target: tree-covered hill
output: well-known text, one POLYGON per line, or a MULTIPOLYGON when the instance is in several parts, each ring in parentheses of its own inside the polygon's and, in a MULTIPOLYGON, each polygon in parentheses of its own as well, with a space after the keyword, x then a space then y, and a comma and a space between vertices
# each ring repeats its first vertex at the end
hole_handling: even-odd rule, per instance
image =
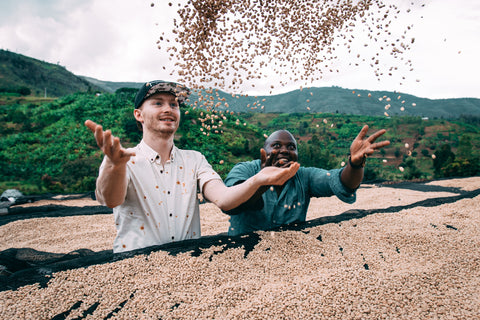
MULTIPOLYGON (((338 87, 314 87, 295 90, 287 93, 267 96, 251 96, 233 95, 217 90, 209 95, 214 97, 213 105, 220 101, 219 109, 240 112, 275 113, 334 113, 352 115, 389 116, 410 116, 427 117, 431 119, 457 119, 462 116, 480 116, 480 99, 471 98, 449 99, 426 99, 403 93, 383 91, 351 90, 338 87)), ((191 101, 196 101, 198 96, 209 96, 203 92, 199 95, 193 94, 191 101)))
MULTIPOLYGON (((115 94, 104 94, 100 95, 84 93, 69 95, 48 103, 32 104, 18 104, 1 106, 0 123, 0 182, 13 188, 17 182, 21 186, 29 185, 38 192, 52 191, 59 192, 80 192, 94 189, 94 183, 102 157, 101 152, 96 145, 93 135, 84 125, 85 120, 90 119, 101 124, 107 129, 111 129, 114 135, 119 136, 124 146, 129 147, 138 143, 141 138, 133 114, 133 92, 129 90, 121 90, 115 94)), ((181 124, 176 136, 176 142, 179 148, 200 150, 223 177, 231 168, 236 161, 250 159, 258 151, 263 139, 263 133, 256 127, 246 124, 230 114, 208 114, 201 110, 184 108, 181 124)))
MULTIPOLYGON (((205 104, 213 106, 218 105, 218 109, 239 112, 279 113, 330 113, 377 116, 411 116, 427 117, 431 119, 457 119, 462 116, 480 116, 480 99, 470 98, 446 99, 434 99, 420 98, 406 93, 381 91, 372 91, 334 87, 313 87, 300 89, 285 93, 265 96, 251 96, 227 93, 216 89, 204 90, 199 93, 194 92, 191 98, 192 106, 196 101, 198 106, 206 108, 205 104)), ((59 97, 78 92, 101 91, 112 93, 121 88, 139 88, 142 83, 134 82, 122 82, 104 81, 85 76, 77 76, 59 65, 49 63, 0 49, 0 92, 15 92, 24 95, 44 96, 46 91, 47 96, 59 97)))
MULTIPOLYGON (((214 89, 192 94, 186 108, 182 110, 182 122, 176 136, 176 143, 181 148, 201 151, 223 178, 236 162, 257 158, 266 134, 279 129, 289 129, 299 141, 299 155, 302 165, 330 168, 339 167, 346 161, 349 145, 363 125, 367 124, 374 130, 382 128, 388 129, 385 137, 393 143, 370 159, 366 172, 366 180, 383 180, 426 179, 450 176, 480 175, 480 99, 452 99, 436 100, 424 99, 397 92, 372 92, 331 87, 327 88, 305 88, 287 93, 269 96, 253 96, 230 94, 214 89)), ((102 155, 95 143, 93 136, 83 124, 86 118, 98 122, 118 136, 126 147, 135 145, 141 138, 132 114, 134 95, 140 84, 133 82, 107 82, 85 77, 77 77, 62 67, 0 49, 0 191, 11 187, 20 189, 25 193, 60 192, 83 192, 93 190, 102 155), (45 88, 50 98, 44 98, 45 88)))
POLYGON ((140 88, 143 84, 144 83, 138 82, 120 82, 108 81, 104 81, 89 77, 85 76, 81 76, 81 79, 82 78, 94 85, 101 88, 106 92, 113 93, 122 88, 131 88, 136 89, 140 88))
POLYGON ((480 174, 480 118, 470 117, 454 120, 426 120, 419 117, 405 116, 399 117, 342 115, 333 113, 323 113, 307 114, 303 113, 279 114, 270 114, 251 113, 243 115, 248 122, 257 125, 269 133, 279 129, 287 129, 297 138, 299 158, 300 163, 305 166, 318 166, 326 168, 340 167, 346 162, 350 144, 364 125, 369 125, 369 135, 380 129, 387 129, 386 134, 380 139, 387 139, 392 143, 368 158, 368 164, 365 170, 365 181, 386 180, 391 181, 436 178, 458 176, 471 176, 480 174))
MULTIPOLYGON (((369 159, 366 174, 366 180, 387 180, 428 179, 446 176, 467 176, 480 174, 480 118, 469 117, 457 120, 423 120, 419 117, 397 117, 344 115, 333 113, 256 113, 210 112, 190 106, 182 108, 182 121, 175 140, 177 146, 184 149, 193 149, 202 152, 223 178, 236 162, 257 159, 265 135, 279 129, 289 129, 299 141, 299 158, 302 165, 329 168, 341 167, 346 160, 350 144, 364 124, 369 124, 372 132, 381 128, 388 129, 385 137, 393 143, 369 159)), ((10 188, 16 188, 27 194, 48 192, 63 193, 93 191, 102 155, 95 142, 93 135, 84 125, 86 118, 98 122, 121 138, 123 145, 127 147, 137 144, 142 139, 133 116, 133 98, 136 90, 122 89, 113 94, 76 93, 48 102, 0 105, 0 191, 10 188)))
POLYGON ((102 89, 68 71, 63 66, 49 63, 4 50, 0 50, 0 92, 6 92, 19 93, 24 95, 47 96, 59 97, 77 92, 98 91, 103 91, 102 89))
MULTIPOLYGON (((335 86, 331 87, 316 87, 300 89, 281 94, 264 96, 253 96, 237 94, 232 94, 216 89, 202 90, 191 94, 190 102, 202 108, 217 106, 216 109, 224 111, 266 113, 334 113, 352 115, 389 116, 411 116, 426 117, 432 119, 457 119, 463 116, 471 116, 480 117, 480 99, 472 98, 436 99, 420 98, 406 93, 383 91, 372 91, 353 89, 348 89, 335 86)), ((113 92, 121 87, 138 88, 143 84, 132 82, 116 82, 102 81, 86 77, 82 77, 108 92, 113 92)))

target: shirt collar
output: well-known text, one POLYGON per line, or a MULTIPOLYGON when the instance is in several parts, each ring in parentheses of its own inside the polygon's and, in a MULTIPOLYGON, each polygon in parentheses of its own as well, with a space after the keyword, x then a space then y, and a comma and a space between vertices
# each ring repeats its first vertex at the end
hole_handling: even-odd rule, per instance
MULTIPOLYGON (((161 158, 159 154, 149 146, 142 140, 139 145, 139 146, 145 155, 148 160, 152 163, 157 161, 161 162, 161 158)), ((177 151, 177 149, 175 145, 173 145, 172 150, 170 156, 170 161, 173 162, 175 158, 175 155, 177 151)))

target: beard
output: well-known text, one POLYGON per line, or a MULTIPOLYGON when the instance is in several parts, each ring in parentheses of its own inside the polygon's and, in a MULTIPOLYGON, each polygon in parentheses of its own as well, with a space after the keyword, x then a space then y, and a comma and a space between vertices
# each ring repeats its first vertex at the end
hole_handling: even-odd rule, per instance
POLYGON ((168 137, 174 134, 177 130, 179 125, 179 121, 163 121, 156 119, 150 119, 150 121, 145 121, 143 125, 143 130, 145 131, 146 130, 151 132, 155 134, 156 135, 163 137, 168 137))

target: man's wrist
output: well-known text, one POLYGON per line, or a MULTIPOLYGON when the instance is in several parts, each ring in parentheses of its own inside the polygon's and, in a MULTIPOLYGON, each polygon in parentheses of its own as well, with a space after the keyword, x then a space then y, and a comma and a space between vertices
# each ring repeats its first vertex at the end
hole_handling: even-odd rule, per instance
POLYGON ((348 158, 348 162, 351 167, 355 169, 365 168, 366 158, 367 158, 366 155, 364 155, 360 164, 354 164, 351 160, 351 156, 349 153, 348 158))

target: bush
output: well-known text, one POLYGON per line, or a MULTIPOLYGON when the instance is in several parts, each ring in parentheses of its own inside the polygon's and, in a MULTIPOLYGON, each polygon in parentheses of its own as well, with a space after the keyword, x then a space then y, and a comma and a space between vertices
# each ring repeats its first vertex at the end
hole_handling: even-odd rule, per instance
POLYGON ((31 89, 27 87, 23 86, 19 86, 21 87, 0 87, 0 93, 11 93, 18 94, 22 96, 26 96, 31 94, 31 89))
POLYGON ((458 159, 447 164, 441 168, 441 175, 444 177, 465 177, 474 176, 480 174, 480 167, 478 163, 479 159, 471 159, 473 160, 465 159, 458 159))

